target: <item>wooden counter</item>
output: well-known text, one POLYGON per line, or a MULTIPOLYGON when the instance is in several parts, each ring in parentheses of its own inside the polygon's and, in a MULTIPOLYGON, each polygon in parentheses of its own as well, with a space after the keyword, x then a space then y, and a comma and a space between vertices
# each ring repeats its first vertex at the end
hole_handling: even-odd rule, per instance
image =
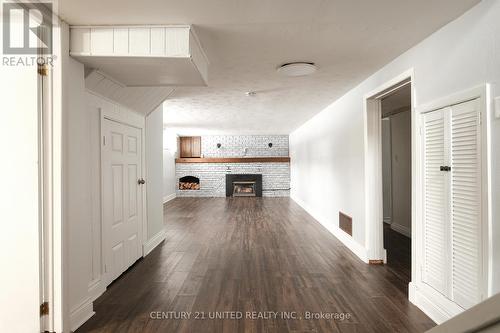
POLYGON ((267 163, 286 162, 290 162, 290 157, 250 157, 246 158, 176 158, 175 162, 178 163, 267 163))

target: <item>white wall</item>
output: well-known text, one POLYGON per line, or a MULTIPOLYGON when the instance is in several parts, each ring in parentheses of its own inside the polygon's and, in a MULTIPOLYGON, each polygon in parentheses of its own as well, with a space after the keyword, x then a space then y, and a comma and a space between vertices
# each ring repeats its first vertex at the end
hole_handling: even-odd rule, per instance
POLYGON ((93 315, 93 300, 105 289, 100 283, 101 274, 100 245, 100 120, 99 109, 92 105, 85 90, 84 71, 84 65, 69 56, 69 29, 67 24, 61 23, 60 67, 61 85, 62 139, 62 164, 63 170, 62 205, 63 216, 62 223, 64 249, 68 252, 63 252, 64 262, 64 292, 63 297, 64 307, 63 311, 65 331, 74 330, 93 315))
POLYGON ((150 113, 146 118, 146 140, 145 144, 146 150, 146 176, 147 208, 148 230, 148 240, 152 239, 159 234, 163 235, 164 231, 163 216, 163 107, 160 105, 157 109, 150 113))
MULTIPOLYGON (((71 329, 75 329, 93 314, 93 301, 107 288, 102 280, 101 239, 101 163, 100 159, 101 145, 100 133, 101 111, 110 114, 120 114, 125 118, 144 119, 144 116, 123 107, 110 100, 85 91, 83 65, 69 57, 65 75, 71 78, 66 87, 66 100, 68 101, 65 115, 67 128, 65 141, 66 181, 66 212, 69 239, 68 244, 69 251, 68 264, 68 285, 69 323, 71 329)), ((155 110, 146 118, 145 137, 146 161, 145 179, 147 179, 147 229, 149 239, 160 231, 163 225, 162 198, 162 110, 155 110)))
POLYGON ((391 150, 392 170, 391 174, 392 180, 392 219, 391 228, 409 237, 411 236, 411 114, 409 110, 405 112, 401 112, 390 117, 391 121, 391 150))
POLYGON ((65 157, 65 174, 66 222, 68 230, 68 295, 71 325, 78 321, 82 312, 88 312, 84 307, 91 307, 92 300, 89 299, 89 285, 92 280, 92 254, 93 248, 92 235, 93 199, 92 186, 91 129, 90 122, 91 114, 87 111, 84 87, 84 66, 70 57, 65 73, 70 79, 66 88, 68 105, 65 110, 65 149, 63 153, 65 157))
MULTIPOLYGON (((415 76, 414 85, 415 99, 417 106, 451 94, 488 82, 492 84, 492 96, 500 96, 500 49, 499 45, 500 27, 500 1, 484 0, 461 17, 452 22, 381 69, 307 122, 291 134, 290 139, 292 187, 292 196, 306 207, 316 216, 323 217, 320 222, 331 227, 338 227, 338 210, 343 211, 353 217, 353 237, 359 246, 365 247, 365 227, 364 138, 363 96, 388 81, 413 67, 415 76), (325 186, 313 189, 308 182, 313 177, 322 177, 325 186)), ((492 174, 492 189, 493 233, 491 238, 495 240, 492 251, 493 280, 492 292, 500 292, 500 121, 490 114, 492 174)))
POLYGON ((175 159, 177 155, 177 136, 173 130, 169 129, 164 129, 163 134, 163 202, 166 202, 174 198, 175 198, 177 185, 175 170, 175 159))
POLYGON ((289 139, 288 135, 201 135, 201 153, 204 158, 230 157, 289 157, 289 139), (217 144, 221 144, 221 148, 217 148, 217 144), (268 147, 269 143, 272 143, 272 147, 268 147))
POLYGON ((26 67, 21 66, 9 67, 0 65, 0 74, 1 108, 2 120, 0 126, 0 151, 2 155, 2 163, 0 163, 0 171, 3 177, 0 195, 0 203, 2 232, 0 234, 0 261, 2 265, 0 277, 0 332, 40 332, 39 307, 40 303, 39 276, 40 272, 39 257, 38 162, 38 130, 37 81, 36 66, 26 67))
MULTIPOLYGON (((101 240, 101 163, 100 159, 101 147, 100 131, 101 113, 120 115, 125 119, 144 119, 143 116, 112 101, 85 90, 83 72, 83 66, 78 62, 70 58, 67 73, 72 79, 72 83, 67 86, 67 97, 70 102, 67 111, 67 136, 66 140, 67 168, 67 216, 69 227, 69 249, 68 268, 69 276, 68 283, 70 315, 70 325, 73 330, 92 315, 93 301, 107 288, 102 279, 101 240)), ((146 119, 146 140, 144 146, 146 150, 146 169, 144 173, 147 182, 146 195, 148 240, 162 230, 163 224, 162 197, 162 111, 155 110, 146 119)), ((155 245, 149 245, 150 250, 155 245)))

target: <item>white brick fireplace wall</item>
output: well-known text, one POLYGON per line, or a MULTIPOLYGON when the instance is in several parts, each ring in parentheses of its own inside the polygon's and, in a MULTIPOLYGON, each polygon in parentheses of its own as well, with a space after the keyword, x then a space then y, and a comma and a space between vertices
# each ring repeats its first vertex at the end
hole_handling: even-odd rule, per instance
MULTIPOLYGON (((200 179, 200 190, 177 190, 177 197, 225 197, 226 174, 262 174, 262 182, 263 196, 269 197, 284 196, 289 196, 290 190, 290 164, 286 162, 277 162, 269 163, 260 162, 256 163, 176 163, 176 179, 186 176, 193 176, 200 179)), ((215 157, 288 157, 288 135, 274 135, 272 136, 202 136, 201 141, 203 158, 215 157), (268 143, 273 143, 270 149, 268 143), (221 147, 217 148, 219 142, 221 147)))
POLYGON ((289 144, 287 135, 273 135, 269 136, 253 135, 243 135, 239 136, 233 135, 213 135, 209 136, 201 136, 201 143, 202 155, 207 158, 212 157, 285 157, 289 156, 289 144), (217 148, 217 143, 221 143, 221 147, 217 148), (272 143, 272 147, 270 149, 268 143, 272 143))

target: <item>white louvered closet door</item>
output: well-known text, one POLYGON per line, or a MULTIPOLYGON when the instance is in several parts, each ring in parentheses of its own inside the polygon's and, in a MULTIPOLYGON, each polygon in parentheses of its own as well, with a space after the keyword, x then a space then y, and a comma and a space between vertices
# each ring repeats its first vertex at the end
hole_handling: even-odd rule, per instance
POLYGON ((479 104, 476 100, 453 106, 451 112, 451 224, 451 245, 452 267, 451 282, 452 300, 465 309, 479 302, 481 298, 482 266, 481 235, 482 237, 481 220, 481 142, 479 104))
POLYGON ((423 255, 422 278, 424 282, 466 310, 482 300, 483 271, 481 197, 481 134, 479 100, 473 100, 424 114, 423 119, 423 164, 424 168, 423 193, 424 212, 423 231, 423 255))
POLYGON ((448 108, 425 114, 423 118, 423 130, 424 188, 424 196, 423 200, 424 206, 423 245, 423 262, 422 277, 424 282, 446 296, 449 295, 448 279, 449 263, 448 255, 449 233, 447 208, 448 186, 447 178, 445 172, 440 171, 440 167, 446 165, 449 157, 447 149, 447 122, 446 115, 450 113, 448 108))

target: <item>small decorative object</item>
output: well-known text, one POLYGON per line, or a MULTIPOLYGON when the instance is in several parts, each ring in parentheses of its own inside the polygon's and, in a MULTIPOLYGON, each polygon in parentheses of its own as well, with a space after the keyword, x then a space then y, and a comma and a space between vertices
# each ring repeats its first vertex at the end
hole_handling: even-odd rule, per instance
POLYGON ((269 148, 272 148, 273 144, 271 142, 269 143, 268 144, 269 148))
POLYGON ((221 148, 222 144, 221 146, 221 143, 217 143, 216 147, 217 145, 217 148, 221 148))

